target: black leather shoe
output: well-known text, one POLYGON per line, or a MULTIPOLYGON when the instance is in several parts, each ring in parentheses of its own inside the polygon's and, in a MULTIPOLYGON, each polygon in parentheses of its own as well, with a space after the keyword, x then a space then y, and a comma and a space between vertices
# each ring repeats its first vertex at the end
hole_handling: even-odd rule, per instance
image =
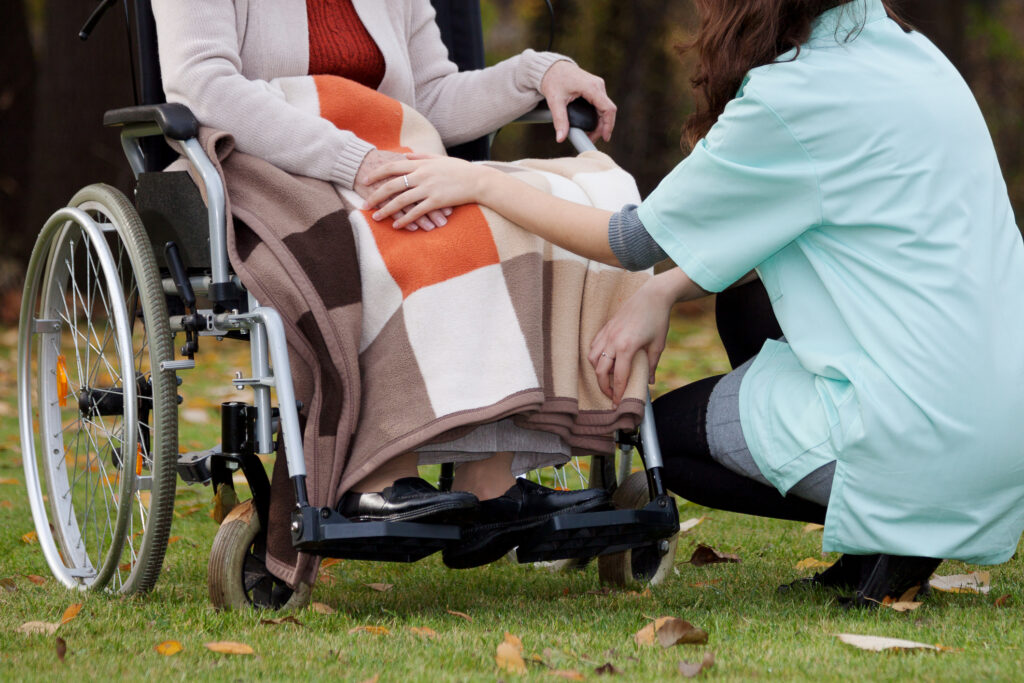
POLYGON ((460 541, 444 549, 442 555, 444 563, 449 567, 458 569, 476 567, 495 561, 526 539, 533 530, 556 515, 591 511, 611 508, 611 498, 603 489, 589 489, 573 491, 559 491, 541 486, 525 479, 517 479, 516 484, 500 497, 481 501, 477 522, 464 530, 460 541))
POLYGON ((858 555, 844 554, 829 568, 811 577, 804 578, 779 586, 779 592, 786 592, 790 590, 802 588, 810 588, 819 586, 844 590, 852 590, 860 584, 863 575, 878 559, 880 555, 858 555))
POLYGON ((392 485, 379 492, 360 493, 347 491, 338 503, 338 512, 353 521, 380 521, 395 522, 399 521, 444 524, 455 524, 466 523, 476 518, 479 502, 473 494, 459 491, 441 492, 422 479, 414 477, 397 479, 392 485))

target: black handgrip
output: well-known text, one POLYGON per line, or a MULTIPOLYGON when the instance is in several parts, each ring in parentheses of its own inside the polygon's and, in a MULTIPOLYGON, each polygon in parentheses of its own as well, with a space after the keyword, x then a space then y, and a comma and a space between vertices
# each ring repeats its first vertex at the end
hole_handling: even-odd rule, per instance
POLYGON ((116 0, 102 0, 90 15, 80 31, 78 35, 81 40, 86 41, 89 36, 102 17, 109 8, 115 4, 116 0))
POLYGON ((158 125, 164 135, 172 140, 187 140, 198 136, 199 123, 190 109, 185 105, 178 103, 166 103, 154 105, 142 105, 106 111, 102 120, 105 126, 120 126, 128 124, 151 123, 158 125))
POLYGON ((175 242, 171 241, 166 243, 164 248, 165 258, 173 280, 186 308, 187 313, 195 312, 196 297, 178 248, 175 242))
POLYGON ((578 98, 570 102, 568 106, 568 114, 570 126, 587 132, 591 132, 595 130, 598 123, 598 114, 596 108, 589 102, 583 99, 578 98))

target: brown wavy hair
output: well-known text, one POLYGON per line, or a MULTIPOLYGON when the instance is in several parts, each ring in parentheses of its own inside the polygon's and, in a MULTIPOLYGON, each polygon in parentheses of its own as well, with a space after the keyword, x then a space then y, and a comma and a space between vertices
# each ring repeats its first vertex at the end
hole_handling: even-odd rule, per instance
MULTIPOLYGON (((696 111, 689 117, 684 126, 683 141, 692 147, 707 134, 737 92, 747 72, 754 68, 774 62, 783 54, 795 48, 799 51, 801 45, 809 39, 815 18, 828 9, 844 4, 848 0, 695 0, 702 21, 696 42, 679 48, 681 53, 697 50, 698 64, 691 81, 698 95, 696 111)), ((883 0, 888 14, 906 31, 912 28, 895 13, 889 3, 883 0)), ((845 38, 853 38, 858 30, 845 38)))

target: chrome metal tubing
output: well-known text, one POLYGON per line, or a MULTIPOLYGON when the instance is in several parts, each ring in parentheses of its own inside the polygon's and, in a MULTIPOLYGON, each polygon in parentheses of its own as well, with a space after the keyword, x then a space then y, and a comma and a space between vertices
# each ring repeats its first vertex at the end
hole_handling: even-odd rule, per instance
POLYGON ((568 140, 579 153, 596 150, 596 147, 590 139, 584 130, 577 128, 570 128, 568 135, 568 140))
POLYGON ((648 470, 663 467, 664 463, 657 435, 652 405, 649 390, 644 410, 644 417, 639 427, 645 464, 648 470))
POLYGON ((230 281, 226 241, 226 195, 220 176, 196 138, 192 138, 181 143, 184 153, 199 174, 205 188, 210 240, 212 284, 222 284, 230 281))
POLYGON ((140 138, 163 135, 162 131, 156 123, 125 124, 120 135, 122 148, 128 160, 135 178, 145 171, 145 157, 139 142, 140 138))

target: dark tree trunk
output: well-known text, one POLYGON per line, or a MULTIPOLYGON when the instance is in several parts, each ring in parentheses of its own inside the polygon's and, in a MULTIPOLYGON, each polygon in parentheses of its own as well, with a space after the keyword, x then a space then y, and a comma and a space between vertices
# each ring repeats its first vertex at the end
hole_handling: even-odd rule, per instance
POLYGON ((123 15, 118 11, 119 3, 107 14, 86 42, 79 41, 77 34, 92 8, 92 3, 48 3, 44 43, 42 50, 31 158, 31 187, 27 224, 22 228, 33 236, 50 213, 65 204, 80 187, 94 182, 106 182, 127 190, 130 186, 131 172, 121 151, 117 131, 102 127, 102 115, 105 110, 133 104, 128 50, 123 15))

